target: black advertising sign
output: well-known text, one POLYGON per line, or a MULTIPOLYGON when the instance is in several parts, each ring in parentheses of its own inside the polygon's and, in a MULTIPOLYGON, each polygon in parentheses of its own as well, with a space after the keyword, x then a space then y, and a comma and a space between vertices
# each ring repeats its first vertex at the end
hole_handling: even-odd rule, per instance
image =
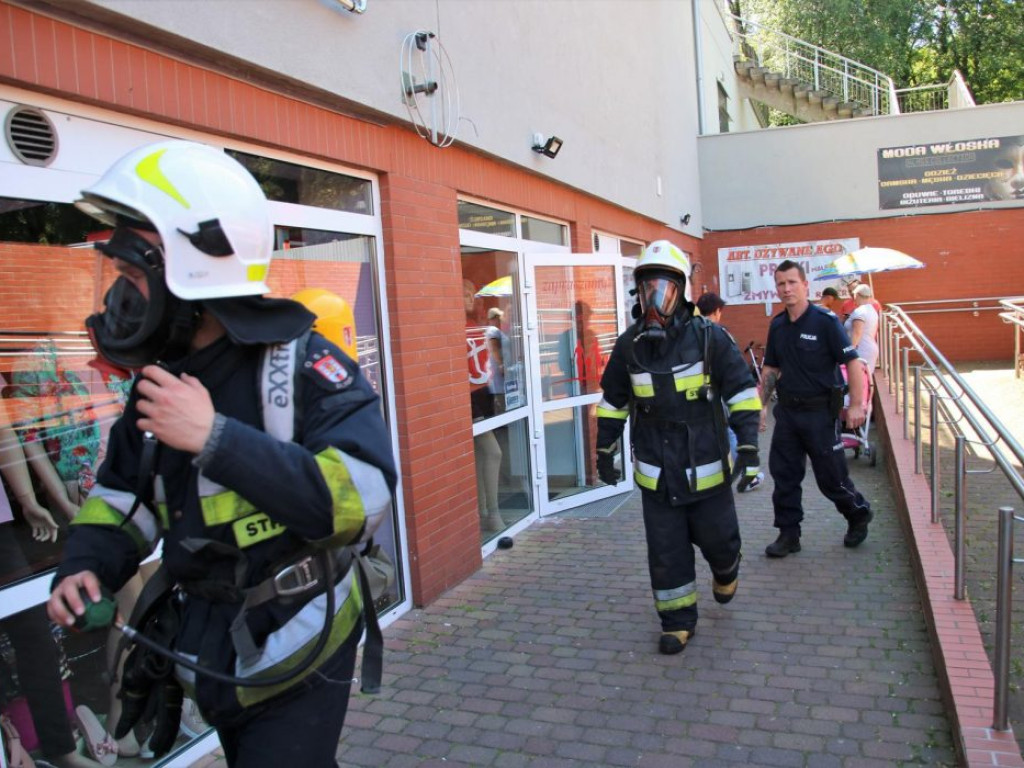
POLYGON ((1013 136, 951 141, 878 149, 879 209, 894 209, 976 202, 1024 199, 1024 136, 1013 136))

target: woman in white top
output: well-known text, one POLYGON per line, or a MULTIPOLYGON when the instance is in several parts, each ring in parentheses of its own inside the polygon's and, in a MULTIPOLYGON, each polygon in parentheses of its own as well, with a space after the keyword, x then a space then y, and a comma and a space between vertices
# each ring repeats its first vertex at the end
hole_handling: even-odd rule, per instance
POLYGON ((857 305, 847 318, 844 326, 850 338, 851 344, 855 346, 859 357, 863 360, 869 375, 873 372, 878 356, 878 348, 876 340, 879 321, 879 316, 872 302, 873 295, 871 287, 866 284, 860 284, 854 290, 853 294, 857 305))

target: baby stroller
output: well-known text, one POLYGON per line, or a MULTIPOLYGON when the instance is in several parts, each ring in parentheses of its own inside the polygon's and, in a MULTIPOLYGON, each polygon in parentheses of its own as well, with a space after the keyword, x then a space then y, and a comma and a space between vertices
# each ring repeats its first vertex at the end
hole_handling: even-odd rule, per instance
MULTIPOLYGON (((844 450, 851 450, 855 459, 862 456, 868 460, 869 466, 874 467, 877 462, 877 448, 870 443, 869 434, 872 412, 872 377, 865 371, 864 393, 866 398, 865 409, 865 420, 861 427, 853 429, 848 428, 846 422, 846 411, 850 401, 850 395, 848 385, 844 400, 844 407, 840 415, 841 423, 841 438, 844 450)), ((843 365, 841 367, 844 382, 848 384, 847 366, 843 365)))

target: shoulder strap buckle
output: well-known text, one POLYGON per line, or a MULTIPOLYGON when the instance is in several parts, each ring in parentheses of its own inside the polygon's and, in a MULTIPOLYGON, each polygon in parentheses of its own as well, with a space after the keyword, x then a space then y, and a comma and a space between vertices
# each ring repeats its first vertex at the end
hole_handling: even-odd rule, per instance
POLYGON ((273 578, 274 588, 277 596, 286 597, 302 594, 318 586, 321 580, 321 570, 313 555, 309 555, 282 568, 273 578))

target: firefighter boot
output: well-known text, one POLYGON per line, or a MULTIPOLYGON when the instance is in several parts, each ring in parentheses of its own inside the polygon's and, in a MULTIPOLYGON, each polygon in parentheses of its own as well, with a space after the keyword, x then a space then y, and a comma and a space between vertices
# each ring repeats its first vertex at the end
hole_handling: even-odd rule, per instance
POLYGON ((734 565, 728 572, 721 574, 713 574, 712 583, 712 589, 714 600, 720 604, 726 604, 732 600, 736 592, 738 585, 738 574, 741 556, 743 555, 739 555, 734 565))
POLYGON ((693 637, 695 633, 695 629, 689 630, 667 631, 662 632, 659 641, 659 653, 666 655, 672 655, 680 653, 685 649, 689 639, 693 637))

